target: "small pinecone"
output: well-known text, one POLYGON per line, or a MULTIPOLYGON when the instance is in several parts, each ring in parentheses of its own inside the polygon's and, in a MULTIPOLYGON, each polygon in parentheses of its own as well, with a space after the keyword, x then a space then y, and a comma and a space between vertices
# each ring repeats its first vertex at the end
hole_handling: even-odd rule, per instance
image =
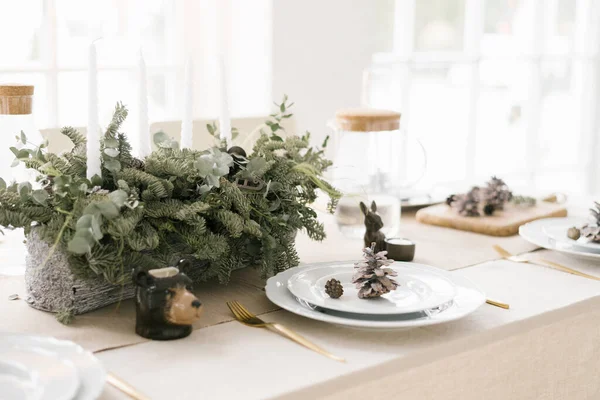
POLYGON ((581 235, 581 231, 579 229, 575 227, 572 227, 568 229, 567 234, 568 237, 573 240, 577 240, 579 239, 581 235))
POLYGON ((496 210, 503 210, 505 203, 511 200, 513 196, 508 186, 502 179, 492 176, 492 178, 488 181, 486 186, 483 190, 483 200, 488 204, 492 204, 496 210))
POLYGON ((131 168, 132 168, 144 171, 145 169, 145 165, 144 161, 137 158, 133 158, 131 164, 131 168))
POLYGON ((495 206, 492 204, 486 204, 483 209, 484 213, 486 216, 490 216, 493 214, 495 210, 495 206))
POLYGON ((453 194, 446 198, 446 204, 449 206, 451 206, 454 201, 456 201, 457 196, 453 194))
POLYGON ((332 298, 336 299, 342 296, 344 291, 343 292, 343 287, 340 281, 332 278, 332 279, 328 280, 325 285, 325 292, 332 298))
POLYGON ((470 217, 476 217, 480 216, 479 208, 480 194, 480 189, 477 187, 473 187, 468 193, 460 195, 454 196, 455 200, 452 202, 452 206, 460 215, 470 217))

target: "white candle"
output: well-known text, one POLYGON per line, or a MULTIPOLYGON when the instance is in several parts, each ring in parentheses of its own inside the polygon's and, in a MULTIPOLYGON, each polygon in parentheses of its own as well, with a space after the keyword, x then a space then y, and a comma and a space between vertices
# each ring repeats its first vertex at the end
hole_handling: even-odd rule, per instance
POLYGON ((193 148, 193 116, 193 64, 191 58, 187 60, 185 68, 184 91, 184 104, 181 128, 181 148, 193 148))
POLYGON ((231 126, 228 93, 228 89, 226 71, 224 56, 219 56, 219 72, 220 94, 220 111, 219 116, 220 138, 226 141, 227 147, 228 149, 232 143, 231 132, 231 126))
POLYGON ((138 105, 139 121, 137 154, 141 158, 146 158, 151 152, 151 147, 149 127, 148 116, 147 80, 146 73, 146 65, 141 51, 140 50, 139 67, 138 105))
POLYGON ((89 49, 88 82, 88 110, 87 133, 87 145, 86 149, 87 167, 86 175, 89 180, 95 175, 101 176, 101 159, 98 114, 97 74, 97 64, 95 43, 91 43, 89 49))

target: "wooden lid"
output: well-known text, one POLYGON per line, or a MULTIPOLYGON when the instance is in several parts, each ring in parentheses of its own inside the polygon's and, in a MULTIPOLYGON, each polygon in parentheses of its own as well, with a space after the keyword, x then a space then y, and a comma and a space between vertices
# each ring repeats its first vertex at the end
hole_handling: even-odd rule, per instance
POLYGON ((32 85, 14 84, 0 84, 0 96, 32 96, 34 93, 34 86, 32 85))
POLYGON ((12 84, 0 84, 0 114, 16 115, 31 114, 32 112, 32 96, 34 92, 34 85, 12 84))
POLYGON ((338 128, 347 131, 371 132, 376 131, 389 131, 399 129, 401 113, 389 110, 365 108, 355 108, 353 109, 346 109, 337 111, 335 117, 338 128))

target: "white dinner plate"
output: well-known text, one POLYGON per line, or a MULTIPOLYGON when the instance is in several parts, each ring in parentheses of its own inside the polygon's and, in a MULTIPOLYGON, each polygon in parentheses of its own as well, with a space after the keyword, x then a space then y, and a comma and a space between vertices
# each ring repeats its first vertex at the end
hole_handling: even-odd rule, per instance
POLYGON ((319 308, 314 309, 299 302, 287 288, 288 279, 295 274, 303 269, 313 267, 295 267, 268 279, 266 287, 266 294, 270 301, 282 308, 301 316, 311 319, 344 326, 367 329, 384 330, 404 329, 443 323, 459 319, 473 312, 485 302, 485 294, 475 286, 472 282, 456 273, 451 274, 453 283, 456 287, 456 296, 447 309, 440 312, 419 313, 395 315, 384 315, 378 316, 359 314, 341 313, 336 311, 319 308))
POLYGON ((559 243, 566 248, 571 248, 574 250, 593 253, 600 253, 600 243, 590 242, 587 238, 582 237, 577 240, 570 239, 567 235, 568 229, 572 227, 582 227, 586 222, 584 219, 565 217, 567 218, 553 218, 547 221, 543 225, 542 230, 549 238, 551 243, 559 243))
POLYGON ((567 244, 555 240, 547 235, 543 228, 557 221, 569 226, 578 226, 585 221, 584 219, 575 217, 567 217, 565 218, 549 218, 537 220, 523 225, 519 228, 519 235, 526 240, 536 245, 544 248, 587 259, 596 260, 600 260, 600 254, 581 250, 575 247, 571 244, 567 244))
POLYGON ((378 298, 372 299, 361 299, 357 297, 358 291, 352 281, 355 271, 353 263, 338 265, 325 265, 304 269, 293 275, 288 281, 288 288, 294 296, 310 304, 321 307, 342 312, 376 315, 406 314, 440 307, 452 301, 456 294, 456 288, 447 276, 447 272, 437 268, 421 264, 402 262, 395 262, 387 267, 396 271, 399 275, 393 278, 399 285, 397 289, 378 298), (344 295, 337 299, 330 298, 325 291, 325 284, 330 279, 337 279, 343 285, 344 295))
MULTIPOLYGON (((79 379, 79 386, 75 395, 74 399, 79 400, 93 400, 98 398, 102 391, 106 381, 106 373, 100 361, 91 353, 85 350, 80 346, 72 342, 49 337, 18 335, 19 334, 4 333, 0 335, 0 359, 3 359, 2 355, 5 349, 10 348, 36 349, 51 355, 66 363, 71 365, 76 369, 79 379)), ((21 376, 26 378, 27 372, 31 373, 31 370, 25 369, 21 376)))
POLYGON ((76 369, 72 363, 61 359, 51 352, 34 347, 7 344, 1 343, 0 348, 0 357, 3 366, 0 378, 0 398, 7 400, 13 399, 18 400, 73 400, 80 385, 78 374, 76 369))

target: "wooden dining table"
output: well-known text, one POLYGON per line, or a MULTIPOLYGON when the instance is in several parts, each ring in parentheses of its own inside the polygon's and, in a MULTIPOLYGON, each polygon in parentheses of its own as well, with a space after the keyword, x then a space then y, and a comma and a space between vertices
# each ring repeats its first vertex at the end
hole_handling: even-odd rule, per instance
MULTIPOLYGON (((71 326, 60 325, 50 314, 27 307, 26 301, 10 301, 6 298, 14 293, 25 299, 23 280, 24 254, 22 239, 12 232, 0 239, 0 316, 0 331, 15 331, 30 334, 45 334, 75 341, 95 353, 106 369, 151 399, 363 399, 367 398, 430 399, 600 399, 600 282, 537 265, 502 260, 492 247, 498 244, 510 252, 534 259, 542 257, 592 275, 600 275, 600 263, 538 248, 517 236, 500 238, 421 224, 415 221, 414 211, 403 211, 399 233, 417 244, 415 261, 445 269, 470 279, 484 291, 487 297, 511 305, 509 310, 485 304, 467 317, 449 323, 405 330, 379 331, 354 329, 311 320, 280 309, 268 301, 264 292, 264 282, 252 268, 234 272, 230 286, 221 286, 214 282, 198 286, 195 292, 207 308, 206 314, 188 338, 169 342, 148 341, 134 335, 130 301, 123 301, 118 312, 114 306, 77 317, 71 326), (326 358, 268 330, 249 327, 234 320, 224 302, 236 299, 267 321, 282 324, 346 360, 343 364, 326 358)), ((323 242, 315 243, 302 234, 298 234, 297 247, 302 264, 356 260, 361 257, 362 239, 345 237, 338 231, 333 215, 318 213, 329 235, 323 242)), ((126 395, 108 383, 100 399, 126 399, 126 395)), ((572 206, 570 215, 585 214, 585 208, 572 206)))

